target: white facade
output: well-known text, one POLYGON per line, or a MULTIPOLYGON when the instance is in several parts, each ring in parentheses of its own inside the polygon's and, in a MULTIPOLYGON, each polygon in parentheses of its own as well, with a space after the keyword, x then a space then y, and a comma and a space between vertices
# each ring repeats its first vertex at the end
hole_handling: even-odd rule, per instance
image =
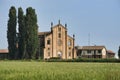
POLYGON ((77 51, 78 58, 79 57, 92 58, 106 58, 106 54, 107 56, 106 52, 106 48, 103 46, 82 46, 84 47, 79 47, 77 51))

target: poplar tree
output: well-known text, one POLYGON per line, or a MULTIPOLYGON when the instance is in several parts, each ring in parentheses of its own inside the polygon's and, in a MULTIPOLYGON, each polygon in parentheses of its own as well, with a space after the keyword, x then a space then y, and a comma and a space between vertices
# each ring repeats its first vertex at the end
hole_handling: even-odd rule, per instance
POLYGON ((16 14, 16 10, 14 6, 12 6, 9 11, 9 18, 7 26, 7 38, 8 42, 9 56, 10 59, 15 59, 16 51, 16 17, 17 19, 16 14))
POLYGON ((118 56, 120 60, 120 47, 119 45, 118 56))
POLYGON ((18 27, 19 31, 18 38, 19 39, 18 46, 18 58, 21 59, 25 57, 26 45, 25 38, 26 38, 25 34, 26 34, 25 22, 25 18, 22 8, 20 8, 22 7, 18 8, 18 21, 19 29, 18 27))
POLYGON ((26 9, 26 16, 25 21, 26 31, 27 29, 26 34, 26 58, 30 59, 34 59, 35 57, 38 46, 38 29, 37 20, 37 16, 35 12, 35 11, 36 10, 31 7, 30 7, 26 9))

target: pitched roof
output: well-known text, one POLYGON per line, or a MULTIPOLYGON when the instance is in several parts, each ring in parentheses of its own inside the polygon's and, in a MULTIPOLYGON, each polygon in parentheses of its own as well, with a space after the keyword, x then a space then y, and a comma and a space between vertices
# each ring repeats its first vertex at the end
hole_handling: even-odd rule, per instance
POLYGON ((39 32, 38 35, 47 35, 51 33, 50 31, 46 32, 39 32))
POLYGON ((107 50, 108 55, 109 54, 111 54, 115 55, 115 53, 111 50, 107 50))
POLYGON ((74 38, 69 35, 66 35, 70 38, 72 39, 74 38))
POLYGON ((55 28, 56 27, 61 26, 65 29, 66 29, 62 24, 58 24, 54 26, 51 28, 55 28))
POLYGON ((8 53, 10 51, 7 49, 0 49, 0 53, 8 53))
POLYGON ((77 47, 78 49, 85 50, 100 50, 104 48, 106 47, 104 46, 80 46, 82 47, 78 46, 77 47))

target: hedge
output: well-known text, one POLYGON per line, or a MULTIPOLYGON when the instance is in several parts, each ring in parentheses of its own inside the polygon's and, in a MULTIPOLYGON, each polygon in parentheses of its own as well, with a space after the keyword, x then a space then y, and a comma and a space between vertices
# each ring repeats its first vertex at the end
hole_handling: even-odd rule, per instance
POLYGON ((119 63, 120 61, 120 59, 107 59, 93 58, 81 58, 77 59, 49 59, 44 61, 49 62, 110 62, 119 63))

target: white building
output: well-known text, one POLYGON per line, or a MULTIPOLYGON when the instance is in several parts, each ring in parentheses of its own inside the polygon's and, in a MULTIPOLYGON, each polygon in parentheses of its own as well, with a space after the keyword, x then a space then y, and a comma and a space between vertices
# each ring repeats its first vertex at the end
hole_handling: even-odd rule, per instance
POLYGON ((107 56, 107 51, 105 47, 106 46, 84 46, 80 47, 82 46, 78 46, 76 47, 77 51, 77 55, 78 57, 87 58, 106 58, 107 56))

